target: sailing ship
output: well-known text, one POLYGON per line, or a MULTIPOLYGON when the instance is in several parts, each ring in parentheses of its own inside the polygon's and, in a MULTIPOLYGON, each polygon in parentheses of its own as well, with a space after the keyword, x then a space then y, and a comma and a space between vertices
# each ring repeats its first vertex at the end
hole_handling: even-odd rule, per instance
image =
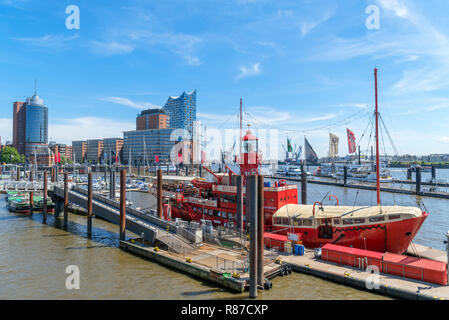
POLYGON ((389 206, 381 206, 380 193, 380 184, 379 135, 379 120, 377 86, 377 67, 374 71, 375 82, 376 166, 376 184, 377 206, 323 206, 321 202, 316 202, 312 205, 305 205, 289 204, 276 211, 272 216, 272 224, 273 231, 281 234, 296 233, 305 246, 311 248, 319 247, 327 243, 335 243, 346 246, 368 250, 401 254, 405 252, 422 225, 428 214, 417 207, 389 206))

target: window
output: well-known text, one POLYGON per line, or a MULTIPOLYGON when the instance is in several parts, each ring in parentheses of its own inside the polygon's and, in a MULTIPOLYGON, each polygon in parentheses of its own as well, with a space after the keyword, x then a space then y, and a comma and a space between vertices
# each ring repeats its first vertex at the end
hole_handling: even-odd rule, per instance
POLYGON ((289 225, 289 218, 282 218, 282 224, 285 225, 289 225))
POLYGON ((304 219, 302 219, 302 225, 305 226, 312 226, 313 222, 312 220, 304 219))
POLYGON ((384 217, 382 216, 378 216, 380 217, 375 217, 369 218, 370 223, 371 222, 375 222, 384 221, 384 217))
POLYGON ((365 219, 363 218, 356 218, 358 219, 354 219, 354 223, 356 224, 360 224, 365 223, 365 219))
POLYGON ((335 225, 339 225, 340 223, 340 219, 333 219, 333 224, 335 225))
POLYGON ((399 219, 400 217, 400 215, 398 214, 394 214, 396 215, 389 215, 389 220, 399 219))
POLYGON ((345 225, 349 225, 354 223, 353 219, 343 219, 343 224, 345 225))

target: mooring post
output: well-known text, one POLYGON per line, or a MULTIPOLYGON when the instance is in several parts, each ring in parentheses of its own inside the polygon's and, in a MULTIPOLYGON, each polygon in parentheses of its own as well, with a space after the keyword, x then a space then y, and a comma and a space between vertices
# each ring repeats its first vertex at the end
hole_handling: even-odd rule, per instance
POLYGON ((138 163, 137 168, 137 175, 139 178, 140 174, 140 163, 138 163))
POLYGON ((63 227, 66 228, 68 224, 68 176, 67 172, 65 173, 64 174, 64 212, 63 223, 63 227))
POLYGON ((237 179, 237 199, 236 209, 237 227, 240 232, 240 236, 243 237, 243 176, 238 174, 237 179))
POLYGON ((411 168, 408 168, 407 171, 407 180, 412 180, 412 172, 411 168))
POLYGON ((109 172, 109 195, 110 199, 113 199, 114 198, 113 191, 113 172, 112 167, 109 172))
MULTIPOLYGON (((30 192, 30 217, 33 213, 34 207, 34 192, 30 192)), ((33 182, 33 171, 30 170, 30 182, 33 182)))
POLYGON ((347 184, 347 166, 344 166, 344 186, 348 185, 347 184))
POLYGON ((416 167, 415 171, 416 175, 416 194, 418 195, 420 194, 421 184, 421 169, 420 167, 416 167))
POLYGON ((257 269, 257 249, 258 245, 257 240, 257 228, 258 230, 257 215, 258 212, 257 207, 258 203, 257 196, 257 175, 252 175, 247 177, 247 190, 250 192, 247 192, 247 198, 249 198, 249 205, 250 225, 250 264, 249 269, 250 277, 249 282, 250 288, 249 298, 257 298, 257 269))
POLYGON ((199 170, 199 176, 202 177, 202 166, 200 163, 199 170))
POLYGON ((114 199, 116 195, 116 187, 115 183, 116 184, 115 176, 116 172, 115 174, 115 169, 111 171, 111 186, 110 184, 111 192, 110 190, 111 195, 111 199, 114 199))
POLYGON ((433 164, 431 167, 431 176, 432 182, 436 182, 436 168, 433 164))
POLYGON ((447 283, 449 286, 449 230, 446 235, 446 242, 447 258, 447 275, 448 283, 447 283))
POLYGON ((88 238, 91 238, 92 236, 92 198, 93 194, 92 181, 92 172, 89 172, 88 175, 88 194, 87 213, 87 234, 88 238))
POLYGON ((43 223, 46 223, 47 221, 47 191, 48 187, 47 182, 47 172, 44 168, 43 179, 43 223))
POLYGON ((107 171, 108 167, 105 163, 104 168, 104 181, 106 185, 107 182, 107 171))
POLYGON ((16 181, 19 181, 20 179, 20 167, 18 166, 16 166, 16 181))
POLYGON ((306 204, 307 202, 307 173, 304 165, 302 163, 301 168, 301 204, 306 204))
POLYGON ((166 174, 169 175, 169 166, 167 163, 166 170, 166 174))
POLYGON ((163 218, 162 201, 162 170, 160 169, 158 169, 157 174, 157 213, 159 218, 161 219, 163 218))
POLYGON ((125 239, 126 217, 126 170, 121 170, 120 175, 120 223, 119 236, 120 240, 124 241, 125 239))
POLYGON ((263 288, 264 280, 264 178, 263 174, 258 176, 257 201, 257 279, 258 285, 263 288))

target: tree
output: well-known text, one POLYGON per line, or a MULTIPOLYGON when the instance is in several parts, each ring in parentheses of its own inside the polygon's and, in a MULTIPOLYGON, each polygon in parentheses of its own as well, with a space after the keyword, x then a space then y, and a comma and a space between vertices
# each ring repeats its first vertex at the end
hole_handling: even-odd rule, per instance
POLYGON ((16 163, 24 163, 25 161, 25 157, 24 155, 20 155, 17 150, 13 147, 9 146, 7 146, 2 149, 1 154, 1 163, 9 163, 7 164, 16 163))

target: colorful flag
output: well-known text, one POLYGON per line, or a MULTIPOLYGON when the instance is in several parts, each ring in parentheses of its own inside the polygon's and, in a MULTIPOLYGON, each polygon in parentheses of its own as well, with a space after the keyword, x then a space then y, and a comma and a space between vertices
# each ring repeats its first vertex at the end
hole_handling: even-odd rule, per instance
POLYGON ((355 153, 356 151, 356 141, 354 133, 351 130, 347 129, 348 145, 349 154, 355 153))
POLYGON ((315 163, 318 161, 318 157, 317 155, 310 144, 309 143, 305 137, 305 149, 306 163, 315 163))
POLYGON ((333 158, 337 156, 338 154, 338 149, 339 137, 334 134, 330 133, 329 134, 329 157, 333 158))
POLYGON ((289 152, 293 152, 293 149, 291 145, 291 141, 288 137, 287 139, 287 151, 289 152))
POLYGON ((54 156, 55 158, 54 162, 56 163, 60 163, 61 161, 61 157, 59 152, 60 151, 56 152, 54 156))
POLYGON ((201 163, 207 162, 206 161, 206 153, 203 149, 201 152, 201 163))
POLYGON ((159 158, 157 154, 155 157, 155 162, 158 163, 159 163, 159 158))

